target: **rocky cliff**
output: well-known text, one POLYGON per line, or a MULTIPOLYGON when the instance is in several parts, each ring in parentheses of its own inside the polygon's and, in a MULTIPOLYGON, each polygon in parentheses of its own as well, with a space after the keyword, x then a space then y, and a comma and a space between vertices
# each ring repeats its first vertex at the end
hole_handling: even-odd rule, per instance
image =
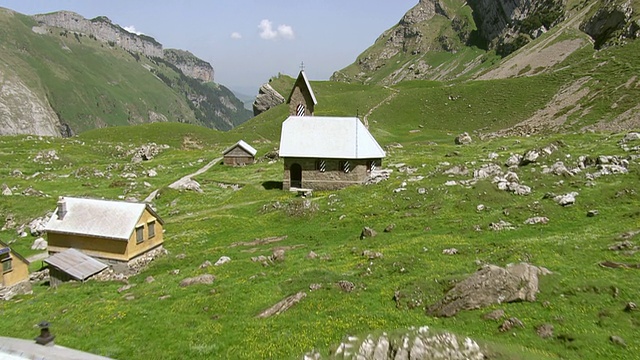
MULTIPOLYGON (((596 49, 617 44, 640 37, 640 18, 637 1, 625 0, 586 0, 579 3, 569 3, 565 0, 542 0, 538 1, 524 0, 420 0, 417 5, 408 11, 396 25, 382 34, 371 47, 363 52, 353 64, 333 74, 330 80, 371 84, 391 85, 402 81, 422 79, 431 80, 445 80, 479 73, 485 68, 487 61, 496 62, 495 55, 504 58, 524 47, 552 29, 556 32, 570 31, 569 37, 575 37, 575 30, 580 30, 591 37, 596 49), (561 24, 560 30, 555 30, 561 24)), ((532 68, 537 68, 539 72, 547 67, 531 64, 532 68)), ((576 51, 575 46, 569 50, 576 51)))
POLYGON ((128 51, 142 54, 151 57, 163 57, 163 49, 161 44, 151 37, 143 35, 139 35, 133 34, 114 24, 107 17, 102 16, 89 20, 76 13, 67 11, 62 11, 53 13, 36 15, 32 17, 40 23, 48 26, 57 27, 71 31, 78 32, 94 37, 98 40, 112 44, 118 45, 128 51))
POLYGON ((191 52, 177 49, 165 49, 163 52, 166 60, 174 65, 183 72, 186 76, 206 82, 214 82, 214 70, 211 64, 195 56, 191 52))
POLYGON ((56 114, 44 97, 26 86, 22 80, 7 68, 3 67, 0 70, 0 135, 35 135, 60 137, 62 133, 62 126, 56 114))

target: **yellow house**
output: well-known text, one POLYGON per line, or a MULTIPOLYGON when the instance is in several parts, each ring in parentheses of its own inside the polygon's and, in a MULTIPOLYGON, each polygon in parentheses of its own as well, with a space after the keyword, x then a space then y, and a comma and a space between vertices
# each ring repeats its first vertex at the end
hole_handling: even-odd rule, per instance
POLYGON ((28 267, 29 263, 26 259, 14 251, 6 244, 0 241, 0 262, 2 266, 2 276, 0 279, 0 288, 5 287, 11 287, 13 286, 29 280, 29 271, 28 267))
POLYGON ((48 239, 48 250, 50 255, 72 248, 77 249, 90 256, 112 262, 126 262, 162 245, 163 241, 163 221, 148 204, 119 201, 102 200, 66 197, 61 197, 58 202, 56 210, 45 228, 48 239))

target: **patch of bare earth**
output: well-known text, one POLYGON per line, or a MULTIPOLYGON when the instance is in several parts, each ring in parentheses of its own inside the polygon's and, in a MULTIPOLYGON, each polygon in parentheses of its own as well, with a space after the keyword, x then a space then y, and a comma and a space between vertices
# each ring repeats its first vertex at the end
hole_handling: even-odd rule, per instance
MULTIPOLYGON (((509 128, 503 129, 488 135, 488 137, 503 136, 523 136, 535 134, 543 131, 556 130, 560 128, 566 121, 569 116, 581 110, 580 100, 588 96, 590 92, 590 88, 586 85, 592 79, 589 77, 583 77, 569 84, 560 90, 550 101, 546 106, 535 113, 529 118, 509 128)), ((586 108, 582 113, 589 112, 586 108)))
POLYGON ((582 39, 573 39, 557 42, 547 47, 539 48, 542 43, 525 50, 513 57, 508 59, 499 67, 484 74, 479 77, 480 80, 499 79, 519 76, 534 75, 555 65, 563 61, 571 54, 585 45, 586 41, 582 39))
POLYGON ((638 105, 621 114, 611 121, 601 121, 595 124, 587 126, 581 129, 584 131, 605 131, 620 132, 625 131, 631 129, 635 129, 640 128, 640 105, 638 105))

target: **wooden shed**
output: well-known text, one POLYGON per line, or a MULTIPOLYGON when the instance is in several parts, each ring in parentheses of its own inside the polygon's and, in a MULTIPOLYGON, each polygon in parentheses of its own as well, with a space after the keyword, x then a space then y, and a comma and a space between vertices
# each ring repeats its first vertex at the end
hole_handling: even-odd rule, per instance
POLYGON ((11 249, 8 245, 0 241, 0 262, 2 266, 2 276, 0 279, 0 287, 11 287, 20 283, 29 281, 29 268, 28 270, 29 263, 26 259, 16 252, 11 249))
POLYGON ((242 140, 240 140, 232 146, 224 150, 223 154, 224 164, 234 166, 240 166, 254 163, 257 150, 242 140))
POLYGON ((45 229, 48 239, 48 250, 51 255, 73 248, 79 250, 89 256, 113 263, 127 262, 151 250, 163 245, 163 228, 164 222, 148 204, 120 201, 102 200, 67 197, 61 197, 58 202, 56 210, 47 224, 45 229))
POLYGON ((67 249, 67 250, 57 253, 44 260, 49 266, 50 282, 50 286, 57 287, 60 283, 72 280, 79 281, 84 281, 107 268, 107 265, 75 249, 67 249))

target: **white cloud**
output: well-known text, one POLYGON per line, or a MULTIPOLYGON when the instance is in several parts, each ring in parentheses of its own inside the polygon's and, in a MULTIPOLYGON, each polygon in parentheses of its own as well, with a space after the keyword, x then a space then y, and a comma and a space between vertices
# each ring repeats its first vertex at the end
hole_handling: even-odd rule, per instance
POLYGON ((295 37, 292 27, 288 25, 279 25, 278 28, 278 34, 284 38, 287 39, 294 39, 295 37))
POLYGON ((273 25, 271 21, 267 19, 263 19, 258 26, 260 30, 260 38, 267 40, 273 40, 279 37, 290 40, 295 38, 295 35, 292 26, 282 24, 277 27, 277 30, 274 30, 273 25))
POLYGON ((135 27, 136 26, 131 25, 129 26, 125 26, 124 29, 130 33, 132 33, 138 35, 142 35, 143 33, 136 30, 135 27))
POLYGON ((231 38, 235 40, 242 39, 242 35, 241 34, 237 32, 233 32, 230 36, 231 38))

